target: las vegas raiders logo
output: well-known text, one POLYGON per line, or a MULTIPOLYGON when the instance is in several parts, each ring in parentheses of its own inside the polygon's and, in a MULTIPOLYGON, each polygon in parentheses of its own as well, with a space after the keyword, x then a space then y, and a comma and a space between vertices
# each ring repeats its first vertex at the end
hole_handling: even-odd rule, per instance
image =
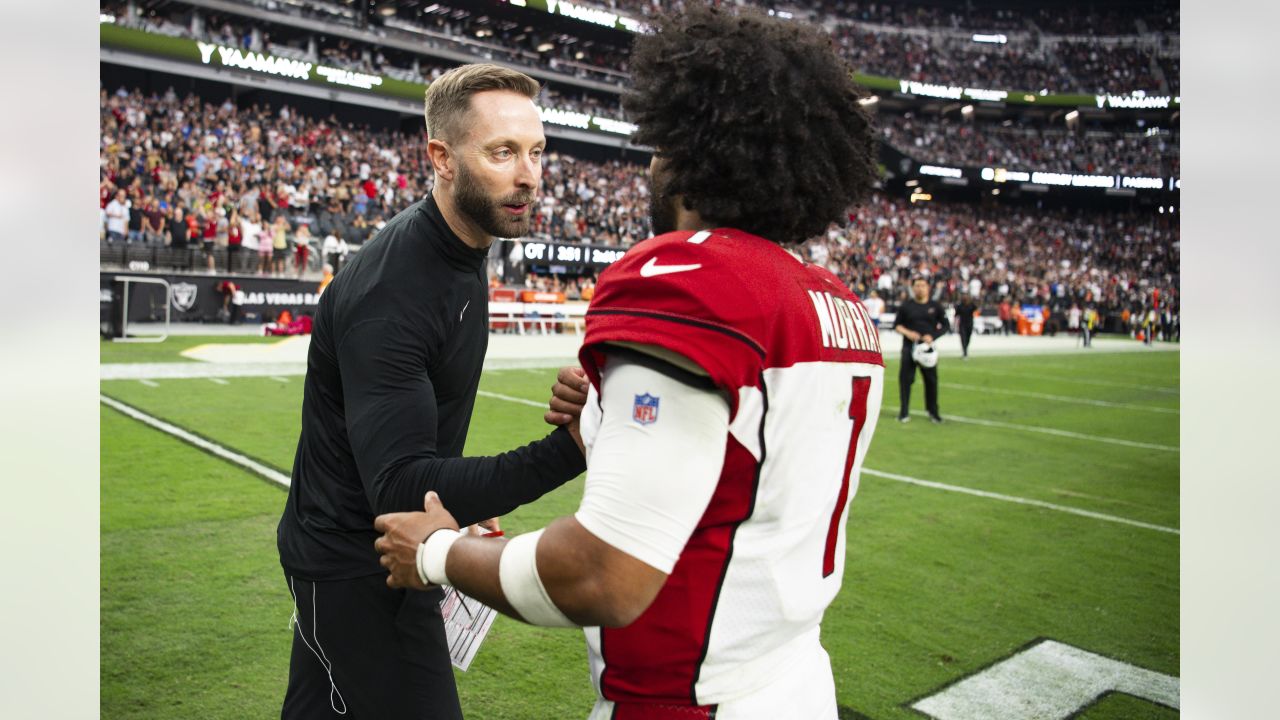
POLYGON ((197 295, 198 289, 195 284, 185 283, 176 283, 171 286, 173 307, 180 312, 185 312, 190 310, 194 307, 197 295))
POLYGON ((635 396, 635 402, 633 408, 633 420, 639 424, 646 425, 656 422, 658 418, 660 398, 646 393, 644 394, 635 396))

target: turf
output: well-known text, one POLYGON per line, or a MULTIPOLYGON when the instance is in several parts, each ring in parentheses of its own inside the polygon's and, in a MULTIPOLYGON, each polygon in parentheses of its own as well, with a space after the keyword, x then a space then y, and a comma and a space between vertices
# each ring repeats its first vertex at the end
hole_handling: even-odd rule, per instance
MULTIPOLYGON (((919 718, 909 704, 1044 636, 1176 677, 1179 664, 1178 535, 1046 509, 863 475, 850 515, 844 588, 825 616, 822 639, 833 660, 842 718, 919 718)), ((275 559, 274 530, 284 491, 112 411, 103 410, 102 687, 103 717, 263 717, 277 713, 287 665, 289 597, 275 559)), ((1144 352, 943 359, 941 400, 943 415, 1037 426, 1175 448, 1156 450, 961 423, 896 422, 897 364, 887 367, 886 404, 865 467, 900 475, 1064 506, 1176 529, 1178 525, 1178 354, 1144 352), (1080 404, 1063 399, 1103 401, 1131 407, 1080 404), (1057 397, 997 394, 995 390, 1057 397)), ((582 639, 576 632, 535 630, 500 617, 470 671, 457 677, 467 716, 538 719, 585 717, 592 700, 582 639)), ((289 382, 239 377, 222 386, 204 380, 110 381, 102 392, 288 471, 297 439, 302 382, 295 376, 289 382)), ((537 408, 480 397, 469 437, 467 454, 497 453, 545 433, 537 408)), ((574 509, 582 489, 580 479, 503 520, 512 532, 528 531, 574 509)), ((480 389, 541 402, 548 397, 554 371, 486 371, 480 389)), ((1108 694, 1078 716, 1092 720, 1172 717, 1178 713, 1128 696, 1108 694)), ((916 382, 912 408, 922 410, 922 385, 916 382)))
POLYGON ((182 356, 182 351, 201 345, 210 343, 243 344, 266 344, 280 342, 281 338, 276 337, 236 336, 171 336, 158 343, 121 343, 103 339, 100 343, 100 363, 198 362, 182 356))

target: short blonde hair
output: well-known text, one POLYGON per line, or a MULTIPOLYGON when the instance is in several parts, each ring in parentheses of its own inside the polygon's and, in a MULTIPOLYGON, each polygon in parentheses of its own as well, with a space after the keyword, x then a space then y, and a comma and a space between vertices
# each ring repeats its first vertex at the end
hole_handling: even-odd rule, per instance
POLYGON ((493 64, 466 64, 450 70, 431 83, 425 92, 424 113, 428 137, 452 141, 457 139, 460 129, 460 122, 469 110, 471 96, 480 92, 492 90, 508 90, 523 94, 531 99, 536 98, 541 89, 538 82, 524 73, 493 64))

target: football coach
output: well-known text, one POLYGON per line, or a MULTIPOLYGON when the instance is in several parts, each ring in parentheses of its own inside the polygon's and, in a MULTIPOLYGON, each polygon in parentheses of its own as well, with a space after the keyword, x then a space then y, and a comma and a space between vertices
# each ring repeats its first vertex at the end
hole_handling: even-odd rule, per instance
POLYGON ((917 345, 923 344, 922 350, 937 353, 932 347, 935 340, 949 331, 950 327, 941 304, 935 300, 930 299, 930 285, 928 279, 920 275, 912 281, 912 296, 899 306, 896 316, 894 330, 903 336, 902 353, 899 372, 900 411, 898 417, 899 422, 905 423, 910 421, 909 409, 911 390, 917 366, 924 380, 925 390, 925 403, 931 422, 939 423, 943 422, 938 409, 938 385, 936 365, 917 362, 917 345))
POLYGON ((453 719, 462 718, 439 606, 441 591, 422 593, 388 588, 374 547, 376 514, 422 509, 425 493, 436 491, 464 526, 499 516, 550 491, 583 472, 586 467, 575 425, 557 428, 542 440, 494 457, 462 457, 488 341, 487 285, 483 262, 495 237, 518 237, 528 233, 546 139, 534 101, 540 85, 527 75, 490 64, 458 66, 431 84, 424 98, 429 158, 436 176, 432 193, 393 218, 336 276, 318 303, 305 380, 301 428, 287 501, 278 528, 277 543, 285 578, 294 601, 293 646, 282 718, 453 719))

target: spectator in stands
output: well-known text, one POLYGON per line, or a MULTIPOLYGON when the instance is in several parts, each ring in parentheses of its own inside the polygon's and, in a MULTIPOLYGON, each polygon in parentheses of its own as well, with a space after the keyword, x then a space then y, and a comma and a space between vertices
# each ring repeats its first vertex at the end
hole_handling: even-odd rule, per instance
POLYGON ((179 206, 175 208, 171 223, 169 225, 169 247, 176 250, 187 250, 190 236, 190 228, 183 208, 179 206))
POLYGON ((120 189, 116 191, 115 196, 105 208, 107 236, 107 242, 112 243, 125 241, 130 213, 126 190, 120 189))
POLYGON ((233 206, 227 221, 227 272, 232 273, 240 271, 242 262, 240 258, 240 252, 243 247, 243 229, 238 210, 233 206))
POLYGON ((288 238, 289 222, 283 213, 277 213, 270 226, 271 246, 270 273, 276 276, 284 277, 286 271, 287 257, 289 253, 289 243, 288 238))
POLYGON ((867 310, 869 315, 878 330, 880 326, 880 318, 885 310, 885 302, 879 295, 878 290, 871 290, 867 297, 863 298, 863 303, 867 310))
POLYGON ((308 224, 304 221, 299 227, 294 236, 295 250, 295 263, 298 279, 301 279, 306 270, 311 251, 312 238, 308 224))
POLYGON ((215 270, 215 260, 214 253, 216 245, 217 231, 217 217, 213 212, 201 213, 200 219, 202 242, 202 248, 206 261, 207 270, 211 275, 215 270))
POLYGON ((146 207, 143 213, 143 221, 142 230, 145 243, 155 246, 164 245, 166 219, 159 206, 159 200, 153 196, 148 196, 146 207))

